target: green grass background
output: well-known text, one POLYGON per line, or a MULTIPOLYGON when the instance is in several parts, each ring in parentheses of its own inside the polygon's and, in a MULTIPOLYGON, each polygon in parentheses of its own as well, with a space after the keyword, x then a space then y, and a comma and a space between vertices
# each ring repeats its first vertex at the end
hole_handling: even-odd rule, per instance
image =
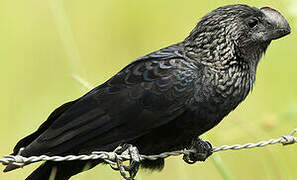
MULTIPOLYGON (((291 35, 273 42, 260 63, 257 74, 257 79, 254 90, 243 103, 220 124, 204 135, 216 146, 240 143, 254 142, 288 134, 297 125, 297 4, 297 0, 241 1, 229 1, 210 0, 206 1, 190 0, 178 1, 164 0, 31 0, 0 0, 0 155, 10 154, 17 140, 32 132, 41 124, 54 109, 65 102, 78 98, 89 90, 71 78, 71 74, 76 74, 88 81, 93 86, 99 85, 109 78, 135 58, 184 39, 203 15, 219 6, 237 3, 247 3, 255 7, 269 6, 278 9, 288 20, 291 25, 292 31, 291 35)), ((297 179, 297 144, 283 147, 279 145, 247 150, 219 152, 203 163, 197 163, 193 165, 187 165, 178 157, 167 159, 165 169, 160 173, 150 173, 141 170, 136 179, 143 180, 153 179, 158 180, 228 179, 241 180, 259 179, 290 180, 297 179)), ((112 170, 107 166, 98 166, 91 170, 73 177, 73 180, 121 179, 119 173, 112 170)), ((0 172, 0 180, 14 180, 23 179, 35 168, 41 163, 36 163, 19 170, 7 173, 0 172)))

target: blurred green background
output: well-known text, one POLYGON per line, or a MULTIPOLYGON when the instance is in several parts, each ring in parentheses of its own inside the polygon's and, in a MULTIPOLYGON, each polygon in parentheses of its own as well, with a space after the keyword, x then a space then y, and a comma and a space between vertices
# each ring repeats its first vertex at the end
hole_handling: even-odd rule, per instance
MULTIPOLYGON (((32 132, 41 124, 54 109, 65 102, 78 98, 89 90, 70 76, 78 75, 94 86, 101 84, 117 72, 133 59, 184 39, 203 15, 219 6, 237 3, 246 3, 255 7, 269 6, 278 9, 288 20, 291 25, 292 31, 291 35, 273 42, 268 49, 258 68, 256 85, 253 91, 246 100, 219 125, 204 135, 215 146, 227 144, 254 142, 288 134, 292 129, 297 127, 297 30, 297 0, 243 1, 209 1, 186 0, 182 1, 162 0, 98 0, 63 0, 0 0, 0 80, 1 84, 0 93, 0 156, 9 154, 18 140, 32 132)), ((160 173, 151 173, 142 171, 137 175, 137 180, 146 180, 153 179, 157 180, 224 179, 265 179, 290 180, 297 179, 297 145, 286 146, 275 145, 263 148, 235 151, 229 151, 216 153, 204 163, 198 163, 194 165, 186 165, 179 156, 167 159, 165 170, 160 173)), ((112 170, 107 166, 98 166, 92 170, 80 174, 72 178, 74 180, 121 179, 119 173, 112 170)), ((23 179, 35 168, 41 163, 36 163, 19 170, 4 174, 0 173, 0 180, 10 180, 23 179)))

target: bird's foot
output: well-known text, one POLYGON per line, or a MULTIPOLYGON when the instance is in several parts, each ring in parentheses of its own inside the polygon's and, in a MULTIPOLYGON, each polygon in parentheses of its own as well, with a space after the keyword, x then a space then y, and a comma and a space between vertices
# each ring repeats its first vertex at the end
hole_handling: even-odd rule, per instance
POLYGON ((198 139, 194 139, 191 144, 189 148, 194 150, 194 152, 190 152, 189 154, 183 156, 183 160, 187 163, 189 164, 193 164, 198 161, 204 161, 213 153, 212 149, 212 145, 207 141, 204 141, 199 138, 198 139))
POLYGON ((139 169, 141 158, 138 149, 130 144, 125 144, 123 145, 122 145, 118 148, 117 148, 115 152, 118 154, 124 155, 126 154, 130 156, 131 158, 129 165, 129 166, 122 165, 122 163, 118 161, 117 160, 118 169, 123 177, 127 180, 133 180, 137 173, 139 169), (126 171, 127 173, 128 171, 130 176, 128 177, 125 172, 126 171))

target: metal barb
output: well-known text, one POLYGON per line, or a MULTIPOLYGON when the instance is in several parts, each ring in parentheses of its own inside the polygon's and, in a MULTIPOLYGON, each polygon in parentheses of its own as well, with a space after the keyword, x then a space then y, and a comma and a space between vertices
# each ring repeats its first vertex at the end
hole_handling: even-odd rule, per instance
POLYGON ((284 145, 286 145, 293 144, 297 142, 297 137, 294 137, 294 135, 297 131, 297 128, 296 128, 288 135, 290 136, 282 136, 283 140, 283 141, 280 142, 284 145))

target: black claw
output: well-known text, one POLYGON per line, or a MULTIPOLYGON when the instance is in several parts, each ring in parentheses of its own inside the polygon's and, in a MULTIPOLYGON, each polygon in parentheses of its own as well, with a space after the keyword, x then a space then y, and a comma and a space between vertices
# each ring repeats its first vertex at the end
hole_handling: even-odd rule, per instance
POLYGON ((208 141, 204 141, 200 139, 198 139, 193 140, 189 148, 195 150, 195 152, 192 152, 187 155, 184 155, 183 158, 184 161, 189 164, 193 164, 198 161, 204 161, 213 153, 212 150, 212 146, 208 141))

